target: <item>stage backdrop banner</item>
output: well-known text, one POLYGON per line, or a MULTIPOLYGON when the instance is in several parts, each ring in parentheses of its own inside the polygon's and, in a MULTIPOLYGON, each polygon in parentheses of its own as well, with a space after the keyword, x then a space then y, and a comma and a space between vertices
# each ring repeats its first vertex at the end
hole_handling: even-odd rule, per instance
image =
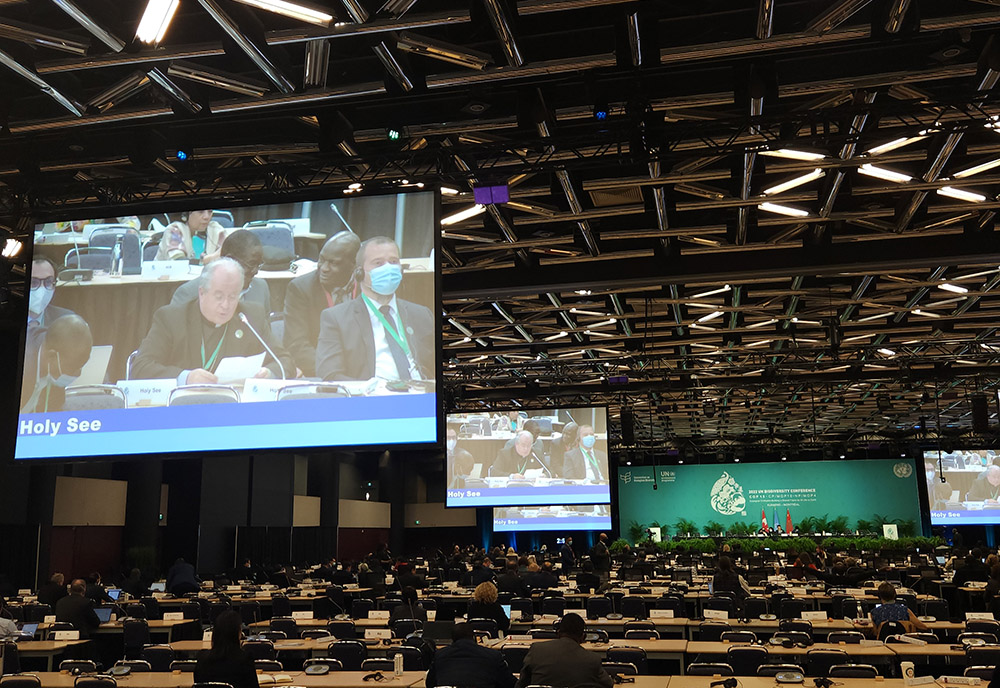
POLYGON ((785 529, 787 515, 796 524, 806 517, 847 517, 852 531, 858 518, 871 521, 877 514, 887 519, 919 522, 919 500, 915 473, 912 460, 815 461, 655 467, 657 487, 654 491, 653 467, 619 468, 619 520, 623 533, 632 521, 645 525, 654 521, 671 527, 681 518, 694 522, 704 534, 707 522, 718 522, 728 527, 737 522, 746 522, 760 529, 762 512, 766 514, 768 526, 779 525, 785 529))

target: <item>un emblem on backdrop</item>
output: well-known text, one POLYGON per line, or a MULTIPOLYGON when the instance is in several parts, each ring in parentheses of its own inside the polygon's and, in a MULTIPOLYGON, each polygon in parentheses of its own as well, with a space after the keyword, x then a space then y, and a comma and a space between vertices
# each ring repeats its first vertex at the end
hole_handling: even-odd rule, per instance
POLYGON ((894 464, 893 469, 894 474, 899 478, 908 478, 912 473, 912 465, 908 462, 899 462, 894 464))
POLYGON ((720 478, 714 483, 710 493, 710 502, 712 509, 721 514, 729 516, 743 513, 746 507, 746 503, 742 487, 725 471, 720 478))

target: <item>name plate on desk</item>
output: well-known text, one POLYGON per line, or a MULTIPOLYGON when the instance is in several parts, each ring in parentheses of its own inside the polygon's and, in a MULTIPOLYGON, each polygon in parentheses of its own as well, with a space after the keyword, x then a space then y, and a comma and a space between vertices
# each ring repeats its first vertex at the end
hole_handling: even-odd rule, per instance
POLYGON ((43 618, 43 623, 51 624, 56 622, 56 616, 54 615, 45 615, 43 618))
POLYGON ((521 610, 517 609, 511 609, 509 617, 511 621, 520 620, 521 616, 521 610))
POLYGON ((866 595, 864 589, 856 588, 847 588, 845 592, 849 595, 856 597, 861 597, 866 595))
POLYGON ((160 379, 134 380, 119 380, 116 385, 124 391, 129 407, 158 406, 166 406, 170 392, 177 386, 175 379, 160 379))
MULTIPOLYGON (((356 583, 348 583, 350 584, 345 584, 344 588, 347 590, 355 590, 359 588, 359 585, 356 583)), ((338 570, 340 570, 339 567, 338 570)))
MULTIPOLYGON (((436 621, 436 610, 426 610, 427 621, 436 621)), ((512 621, 514 618, 513 614, 515 613, 512 609, 511 616, 512 621)))
POLYGON ((391 639, 392 635, 392 631, 389 629, 366 628, 364 637, 367 639, 391 639))
POLYGON ((390 575, 386 575, 385 578, 385 585, 389 586, 393 585, 395 580, 394 576, 390 575))
POLYGON ((20 597, 24 597, 31 596, 32 592, 31 589, 19 589, 17 595, 20 597))
POLYGON ((294 619, 314 619, 314 611, 293 611, 290 616, 294 619))
POLYGON ((157 600, 158 600, 166 598, 167 594, 166 592, 155 592, 151 593, 153 598, 157 600))
POLYGON ((202 641, 205 642, 210 643, 212 640, 212 632, 211 630, 207 630, 203 632, 203 636, 202 641))
POLYGON ((390 617, 390 612, 386 610, 373 610, 368 612, 368 619, 388 620, 390 617))
POLYGON ((874 647, 877 646, 884 646, 883 641, 872 639, 861 639, 858 643, 862 646, 874 647))
POLYGON ((55 631, 52 638, 56 641, 72 641, 80 639, 80 635, 78 630, 66 630, 62 631, 55 631))
POLYGON ((162 615, 164 621, 179 621, 184 620, 184 616, 183 612, 166 612, 162 615))
POLYGON ((994 620, 994 614, 990 612, 967 612, 965 615, 966 620, 994 620))
POLYGON ((818 621, 826 621, 828 617, 826 611, 801 611, 801 617, 803 620, 818 621))
POLYGON ((802 587, 792 587, 787 589, 788 592, 793 595, 801 595, 803 596, 807 594, 806 588, 802 587))
POLYGON ((153 261, 142 261, 141 276, 145 279, 179 278, 190 274, 190 265, 185 261, 153 260, 153 261))
POLYGON ((296 382, 288 380, 261 378, 248 378, 245 383, 241 397, 241 401, 254 402, 272 402, 277 400, 278 391, 284 387, 295 386, 296 382))
POLYGON ((649 618, 654 619, 658 618, 663 619, 674 619, 674 610, 670 609, 652 609, 648 611, 649 618))
POLYGON ((443 588, 450 590, 454 590, 458 588, 458 581, 443 581, 443 588))
POLYGON ((729 615, 727 611, 723 610, 716 610, 706 609, 702 611, 705 619, 725 620, 729 620, 729 615))

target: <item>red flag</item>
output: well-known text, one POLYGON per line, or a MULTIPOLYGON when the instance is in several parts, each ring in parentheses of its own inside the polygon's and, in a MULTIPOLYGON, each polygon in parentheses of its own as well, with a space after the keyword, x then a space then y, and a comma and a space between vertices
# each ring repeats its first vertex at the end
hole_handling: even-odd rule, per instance
POLYGON ((790 510, 786 508, 786 532, 791 533, 793 530, 793 526, 792 519, 790 514, 790 510))
POLYGON ((765 510, 762 508, 761 517, 761 524, 762 530, 767 530, 768 526, 766 518, 765 510))

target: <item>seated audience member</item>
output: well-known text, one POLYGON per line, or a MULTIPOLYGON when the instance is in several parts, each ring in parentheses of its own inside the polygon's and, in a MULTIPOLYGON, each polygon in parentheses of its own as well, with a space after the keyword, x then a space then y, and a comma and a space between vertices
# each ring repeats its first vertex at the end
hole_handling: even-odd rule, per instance
POLYGON ((76 381, 90 357, 93 341, 90 329, 86 322, 78 315, 64 315, 53 322, 36 336, 34 353, 30 354, 26 351, 23 370, 21 394, 21 413, 29 413, 62 411, 65 401, 65 389, 76 381))
POLYGON ((402 604, 395 606, 390 614, 390 623, 403 619, 417 619, 422 621, 426 621, 427 617, 426 611, 417 602, 418 596, 415 588, 407 586, 402 589, 402 604))
POLYGON ((506 632, 510 626, 510 620, 498 600, 498 592, 496 586, 491 582, 482 582, 475 589, 468 607, 467 617, 469 620, 481 618, 495 620, 500 630, 506 632))
POLYGON ((510 593, 517 597, 521 597, 527 595, 527 590, 524 581, 518 573, 518 567, 516 561, 513 563, 508 563, 504 572, 497 576, 497 584, 498 592, 510 593))
POLYGON ((120 586, 123 591, 128 594, 131 599, 138 599, 148 594, 148 588, 142 583, 141 576, 141 571, 137 568, 133 568, 130 572, 129 577, 124 580, 120 586))
POLYGON ((66 622, 72 624, 75 629, 79 631, 81 639, 88 638, 100 625, 100 621, 94 609, 94 601, 85 596, 87 588, 86 582, 81 579, 75 579, 70 586, 69 594, 58 602, 54 610, 57 622, 66 622))
POLYGON ((360 239, 351 231, 342 231, 330 238, 321 249, 316 269, 306 274, 297 276, 288 283, 285 298, 285 320, 284 345, 294 359, 296 365, 307 378, 315 376, 317 342, 319 337, 321 315, 324 310, 351 300, 351 280, 358 251, 360 247, 360 239))
POLYGON ((475 465, 475 460, 471 453, 464 449, 457 446, 458 438, 457 431, 452 427, 448 427, 446 433, 446 466, 449 472, 449 487, 459 487, 462 481, 471 474, 475 465))
MULTIPOLYGON (((19 630, 16 623, 13 619, 13 616, 7 608, 3 596, 0 596, 0 640, 7 638, 14 638, 19 636, 19 630)), ((2 662, 0 662, 0 670, 3 670, 2 662)))
POLYGON ((515 477, 523 477, 527 471, 542 469, 543 476, 552 476, 549 466, 545 465, 542 457, 534 452, 533 443, 534 439, 529 431, 521 431, 516 436, 513 445, 500 450, 493 464, 490 474, 494 477, 508 476, 515 477))
MULTIPOLYGON (((150 330, 140 346, 133 367, 133 377, 137 379, 177 379, 178 384, 216 384, 219 380, 213 372, 224 358, 234 356, 246 357, 265 352, 264 348, 238 316, 245 315, 253 327, 281 360, 286 375, 294 375, 293 363, 282 348, 272 339, 266 313, 257 303, 240 303, 239 298, 244 282, 242 266, 230 258, 221 258, 205 267, 200 278, 198 300, 185 304, 163 306, 155 312, 150 330)), ((263 367, 252 377, 279 378, 283 371, 270 354, 266 354, 263 367)))
POLYGON ((613 680, 603 669, 600 656, 582 647, 585 635, 585 622, 577 613, 568 613, 560 620, 557 639, 533 643, 526 655, 517 688, 525 688, 530 685, 543 685, 555 688, 574 688, 581 686, 611 688, 613 680))
POLYGON ((424 578, 415 572, 413 568, 409 563, 401 562, 397 567, 396 581, 400 589, 411 587, 417 590, 423 589, 426 584, 424 578))
POLYGON ((195 573, 194 567, 182 558, 178 558, 168 572, 165 585, 166 591, 179 597, 189 593, 200 591, 201 584, 195 573))
MULTIPOLYGON (((532 449, 535 454, 541 458, 544 454, 544 445, 540 438, 541 430, 541 426, 537 419, 529 418, 523 422, 522 430, 531 434, 533 439, 532 449)), ((517 433, 509 439, 508 439, 504 446, 505 449, 512 447, 517 439, 517 433)))
POLYGON ((195 683, 213 682, 227 684, 233 688, 258 688, 259 684, 253 660, 241 649, 242 633, 242 622, 239 613, 232 611, 226 611, 218 615, 213 628, 211 649, 200 653, 194 671, 193 679, 195 683))
POLYGON ((739 601, 749 596, 750 592, 749 586, 744 578, 735 569, 731 559, 727 556, 719 556, 717 563, 716 572, 713 578, 713 585, 712 589, 713 593, 724 592, 732 592, 739 601))
POLYGON ((555 436, 550 444, 550 463, 555 466, 564 466, 565 459, 565 455, 579 446, 578 441, 578 435, 579 427, 575 422, 571 421, 564 425, 561 433, 556 438, 555 436))
POLYGON ((440 686, 460 686, 468 688, 514 688, 514 676, 499 650, 481 646, 476 642, 472 628, 466 623, 459 623, 454 626, 452 633, 452 643, 437 650, 425 680, 426 688, 436 688, 440 686))
POLYGON ((46 604, 54 608, 57 602, 68 594, 65 583, 65 578, 62 573, 56 572, 51 577, 46 583, 39 587, 37 594, 37 599, 39 603, 46 604))
POLYGON ((830 573, 820 570, 805 570, 806 577, 814 577, 824 582, 828 587, 845 588, 857 588, 861 582, 871 578, 872 572, 856 566, 856 560, 850 559, 852 570, 848 561, 835 560, 830 573))
POLYGON ((581 425, 578 432, 579 446, 565 454, 562 470, 563 477, 568 480, 607 481, 607 454, 603 451, 595 448, 597 438, 591 425, 581 425))
POLYGON ((994 466, 990 465, 973 483, 969 490, 967 497, 967 501, 981 501, 990 504, 996 504, 1000 503, 1000 466, 994 466))
POLYGON ((100 572, 93 572, 88 576, 85 596, 91 599, 98 604, 113 603, 114 601, 108 594, 102 582, 102 578, 100 572))
POLYGON ((488 581, 492 582, 495 578, 495 573, 492 568, 492 561, 488 558, 484 558, 480 563, 475 566, 471 572, 471 582, 474 587, 484 582, 488 581))
POLYGON ((316 375, 325 380, 368 380, 374 377, 392 381, 432 378, 434 373, 434 319, 430 308, 397 298, 396 293, 402 279, 398 245, 391 239, 379 236, 368 239, 362 243, 357 255, 355 279, 362 291, 359 297, 324 310, 321 316, 316 355, 316 375))
POLYGON ((57 270, 55 264, 50 259, 43 255, 37 255, 32 258, 30 281, 30 287, 28 303, 28 318, 27 329, 29 342, 34 333, 39 329, 43 329, 60 317, 74 314, 71 310, 51 305, 51 301, 55 292, 57 270))
POLYGON ((995 564, 991 569, 990 578, 985 589, 985 596, 988 601, 1000 593, 1000 564, 995 564))
POLYGON ((930 505, 930 509, 944 509, 954 490, 950 483, 946 481, 942 481, 938 473, 936 464, 929 462, 925 462, 925 475, 930 505))
POLYGON ((218 257, 219 247, 223 243, 226 231, 221 224, 213 220, 213 210, 196 210, 182 213, 179 220, 172 222, 164 229, 155 260, 177 260, 204 259, 206 263, 218 257))
MULTIPOLYGON (((256 276, 263 263, 263 250, 261 242, 256 233, 244 228, 233 232, 225 238, 221 251, 221 257, 230 258, 240 264, 244 271, 244 283, 240 298, 242 302, 251 302, 260 304, 268 315, 271 311, 270 292, 267 281, 256 276)), ((182 305, 197 300, 199 296, 200 277, 196 277, 181 285, 175 290, 169 305, 182 305)))
POLYGON ((576 575, 576 584, 578 589, 584 592, 596 592, 601 586, 601 578, 596 574, 593 562, 588 559, 582 565, 582 570, 576 575))
POLYGON ((879 585, 877 593, 881 603, 870 611, 870 615, 876 637, 878 637, 881 626, 885 623, 891 621, 900 622, 908 633, 917 630, 924 631, 929 630, 927 626, 917 618, 915 614, 903 603, 896 601, 896 591, 893 585, 887 581, 879 585))
POLYGON ((990 573, 989 569, 983 561, 982 557, 983 555, 982 550, 978 548, 974 548, 965 560, 965 565, 957 569, 952 582, 957 587, 962 587, 971 581, 988 581, 990 573))
POLYGON ((534 590, 542 590, 550 588, 558 587, 559 583, 558 577, 553 572, 553 566, 551 562, 546 561, 539 570, 532 573, 526 576, 526 583, 528 587, 534 590))

